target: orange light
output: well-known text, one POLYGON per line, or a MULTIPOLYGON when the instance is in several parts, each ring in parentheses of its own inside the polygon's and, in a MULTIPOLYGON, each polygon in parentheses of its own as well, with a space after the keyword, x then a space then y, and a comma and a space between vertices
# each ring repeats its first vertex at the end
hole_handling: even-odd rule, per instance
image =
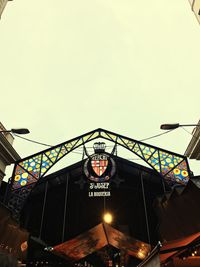
POLYGON ((109 225, 113 220, 113 219, 112 215, 108 212, 104 214, 103 218, 104 222, 108 223, 109 225))

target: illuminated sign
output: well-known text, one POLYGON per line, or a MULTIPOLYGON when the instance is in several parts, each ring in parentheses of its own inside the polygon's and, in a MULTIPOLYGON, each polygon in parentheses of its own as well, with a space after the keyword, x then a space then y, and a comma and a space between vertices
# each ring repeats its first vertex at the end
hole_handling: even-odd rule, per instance
POLYGON ((109 196, 111 195, 110 190, 110 179, 115 173, 116 169, 116 165, 114 161, 108 154, 104 153, 96 153, 87 159, 84 165, 84 172, 89 181, 89 197, 105 196, 109 196))

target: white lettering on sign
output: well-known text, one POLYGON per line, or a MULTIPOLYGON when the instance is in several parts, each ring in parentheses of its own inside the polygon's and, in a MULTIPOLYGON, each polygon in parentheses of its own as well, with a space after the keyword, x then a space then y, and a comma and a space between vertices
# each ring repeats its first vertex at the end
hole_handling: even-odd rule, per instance
POLYGON ((107 160, 108 156, 103 154, 97 154, 93 156, 92 159, 93 160, 107 160))
POLYGON ((109 183, 90 183, 90 187, 89 185, 90 190, 95 189, 108 189, 109 187, 109 183))
POLYGON ((89 197, 100 197, 105 196, 109 196, 112 194, 109 192, 89 192, 89 197))

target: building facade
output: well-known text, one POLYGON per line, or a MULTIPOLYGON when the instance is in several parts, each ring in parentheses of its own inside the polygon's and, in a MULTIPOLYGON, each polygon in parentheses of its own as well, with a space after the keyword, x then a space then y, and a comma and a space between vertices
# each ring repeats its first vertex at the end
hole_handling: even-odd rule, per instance
MULTIPOLYGON (((14 138, 10 133, 6 133, 2 132, 0 134, 0 185, 5 175, 5 171, 6 167, 7 166, 15 162, 15 161, 20 159, 20 157, 13 147, 12 145, 14 140, 14 138)), ((4 124, 0 123, 0 131, 6 131, 6 128, 2 125, 4 124)))
MULTIPOLYGON (((195 127, 192 134, 193 135, 191 140, 185 152, 185 156, 190 157, 188 158, 193 159, 200 160, 200 126, 199 127, 195 127)), ((198 125, 200 125, 200 120, 199 119, 198 125)), ((200 1, 199 2, 200 4, 200 1)))

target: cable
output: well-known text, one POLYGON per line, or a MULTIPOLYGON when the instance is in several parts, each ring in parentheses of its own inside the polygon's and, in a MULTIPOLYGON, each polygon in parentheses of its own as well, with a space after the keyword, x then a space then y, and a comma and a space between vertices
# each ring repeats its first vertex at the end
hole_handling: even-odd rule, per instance
POLYGON ((142 142, 143 141, 149 140, 163 135, 168 133, 174 130, 175 129, 171 129, 171 130, 166 131, 162 133, 155 135, 144 139, 138 140, 142 142))
POLYGON ((187 130, 183 127, 181 127, 184 131, 188 133, 198 139, 197 137, 187 130))
MULTIPOLYGON (((23 137, 20 136, 16 134, 13 134, 13 135, 25 140, 30 142, 45 146, 49 147, 53 147, 54 146, 50 145, 43 143, 30 139, 23 137)), ((74 153, 78 154, 82 154, 82 152, 71 151, 74 153)))
MULTIPOLYGON (((17 134, 12 133, 14 134, 13 135, 20 138, 30 142, 45 146, 50 147, 54 147, 51 145, 43 143, 30 139, 23 137, 17 134)), ((158 134, 144 139, 138 140, 141 142, 147 140, 148 140, 161 136, 170 132, 174 130, 174 129, 170 130, 169 130, 163 133, 158 134)), ((90 148, 94 148, 92 147, 87 147, 87 149, 90 148)), ((112 146, 106 146, 109 147, 114 147, 112 146)), ((183 129, 185 130, 184 127, 183 129)))
POLYGON ((53 147, 54 146, 43 143, 33 140, 20 136, 16 134, 13 134, 13 135, 25 140, 30 142, 45 146, 49 147, 53 147))
MULTIPOLYGON (((30 139, 20 136, 17 134, 12 134, 15 136, 27 141, 37 144, 42 145, 48 147, 54 147, 51 145, 43 143, 30 139)), ((170 130, 169 130, 165 132, 152 136, 144 139, 139 140, 140 142, 148 140, 161 136, 170 132, 174 130, 174 129, 170 130)), ((73 151, 72 152, 72 153, 81 154, 82 154, 82 148, 81 151, 79 150, 81 152, 73 151)), ((87 147, 87 149, 92 148, 94 147, 87 147)), ((106 146, 109 147, 114 147, 112 146, 106 146)), ((185 130, 184 127, 183 129, 185 130)))

